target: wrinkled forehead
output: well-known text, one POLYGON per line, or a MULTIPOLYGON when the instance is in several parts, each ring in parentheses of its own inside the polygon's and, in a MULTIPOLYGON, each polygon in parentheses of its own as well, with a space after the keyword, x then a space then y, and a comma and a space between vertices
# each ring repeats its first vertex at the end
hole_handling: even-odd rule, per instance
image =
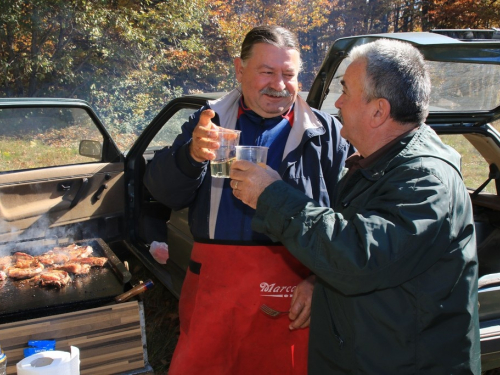
POLYGON ((366 80, 366 61, 362 59, 357 59, 352 62, 347 68, 341 81, 341 83, 344 87, 353 89, 358 88, 362 90, 364 85, 364 81, 366 80))
POLYGON ((253 64, 263 64, 267 66, 282 66, 286 65, 288 69, 300 71, 302 64, 300 57, 300 54, 295 48, 279 46, 269 43, 256 43, 252 48, 251 53, 246 60, 242 61, 244 66, 251 62, 253 64))

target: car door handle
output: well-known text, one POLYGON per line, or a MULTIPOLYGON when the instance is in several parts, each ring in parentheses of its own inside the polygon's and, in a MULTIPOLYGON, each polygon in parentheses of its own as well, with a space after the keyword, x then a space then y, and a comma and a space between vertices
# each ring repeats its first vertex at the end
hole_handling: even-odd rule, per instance
POLYGON ((84 191, 87 186, 89 181, 88 178, 83 178, 82 181, 81 185, 79 189, 75 195, 69 207, 69 209, 71 209, 76 206, 81 199, 83 195, 84 191))
POLYGON ((100 199, 102 194, 104 191, 104 190, 108 188, 107 184, 104 184, 100 186, 96 192, 93 197, 93 200, 96 201, 100 199))
POLYGON ((68 182, 70 183, 62 183, 58 184, 58 188, 57 186, 58 191, 69 191, 71 190, 72 182, 68 182))

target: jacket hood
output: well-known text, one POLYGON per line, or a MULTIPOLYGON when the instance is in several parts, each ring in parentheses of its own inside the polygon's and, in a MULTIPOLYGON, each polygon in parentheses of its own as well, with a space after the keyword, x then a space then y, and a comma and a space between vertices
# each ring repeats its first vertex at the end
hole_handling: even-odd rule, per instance
POLYGON ((388 158, 382 158, 382 162, 378 162, 370 169, 371 179, 376 179, 382 176, 388 170, 405 163, 412 159, 423 157, 431 157, 442 160, 454 168, 461 177, 461 157, 459 153, 451 147, 443 143, 434 130, 429 126, 422 123, 416 133, 408 135, 402 139, 400 144, 402 148, 396 147, 389 152, 395 155, 388 158))

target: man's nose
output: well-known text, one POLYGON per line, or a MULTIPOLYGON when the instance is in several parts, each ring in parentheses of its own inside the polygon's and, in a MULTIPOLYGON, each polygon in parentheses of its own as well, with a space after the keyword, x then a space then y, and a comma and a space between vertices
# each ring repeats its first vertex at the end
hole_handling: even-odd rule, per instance
POLYGON ((342 96, 340 96, 336 101, 334 105, 335 105, 336 108, 340 109, 342 104, 342 96))
POLYGON ((286 87, 283 77, 281 74, 276 74, 274 75, 270 85, 272 89, 276 90, 277 91, 281 91, 285 89, 286 87))

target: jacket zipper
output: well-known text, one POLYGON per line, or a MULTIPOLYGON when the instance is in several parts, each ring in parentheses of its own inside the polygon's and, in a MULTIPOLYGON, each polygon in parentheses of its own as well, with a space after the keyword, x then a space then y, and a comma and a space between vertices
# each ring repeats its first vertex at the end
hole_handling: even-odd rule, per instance
POLYGON ((330 305, 324 286, 323 288, 323 292, 328 309, 331 320, 333 333, 339 343, 339 349, 341 350, 343 349, 344 341, 341 337, 336 326, 334 318, 334 315, 330 307, 330 305))

